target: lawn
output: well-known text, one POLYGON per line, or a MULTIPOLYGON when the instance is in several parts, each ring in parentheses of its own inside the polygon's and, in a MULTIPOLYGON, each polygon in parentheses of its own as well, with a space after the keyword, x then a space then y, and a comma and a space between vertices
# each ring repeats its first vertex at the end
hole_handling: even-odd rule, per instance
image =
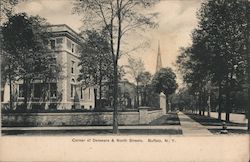
POLYGON ((247 125, 242 123, 239 123, 227 122, 223 120, 220 120, 216 118, 206 116, 198 115, 199 114, 184 113, 187 115, 192 119, 204 126, 208 127, 208 129, 211 133, 216 134, 221 134, 222 126, 222 122, 226 122, 228 134, 246 134, 247 132, 247 130, 245 129, 243 129, 243 127, 247 127, 247 125))

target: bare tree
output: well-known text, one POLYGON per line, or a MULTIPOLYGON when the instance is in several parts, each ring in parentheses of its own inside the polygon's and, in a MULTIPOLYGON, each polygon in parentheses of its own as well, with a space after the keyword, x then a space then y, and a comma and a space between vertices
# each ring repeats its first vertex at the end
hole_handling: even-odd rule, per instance
POLYGON ((136 107, 140 106, 139 99, 139 85, 140 77, 139 79, 141 72, 142 74, 145 70, 143 61, 141 59, 129 58, 128 61, 128 65, 126 67, 128 68, 128 72, 134 80, 136 84, 136 107))
POLYGON ((113 105, 114 109, 113 114, 113 133, 118 133, 118 114, 117 110, 118 82, 118 61, 121 55, 121 47, 124 36, 130 32, 135 31, 135 29, 143 29, 146 27, 156 27, 154 20, 157 14, 153 13, 149 13, 143 12, 142 8, 147 8, 151 7, 156 4, 160 0, 83 0, 75 0, 74 3, 73 13, 83 14, 85 24, 91 24, 92 27, 106 27, 109 37, 110 45, 110 49, 112 54, 113 68, 113 105))
POLYGON ((4 21, 5 22, 8 18, 9 17, 13 14, 14 6, 18 4, 19 0, 1 0, 0 3, 0 23, 2 26, 4 21))

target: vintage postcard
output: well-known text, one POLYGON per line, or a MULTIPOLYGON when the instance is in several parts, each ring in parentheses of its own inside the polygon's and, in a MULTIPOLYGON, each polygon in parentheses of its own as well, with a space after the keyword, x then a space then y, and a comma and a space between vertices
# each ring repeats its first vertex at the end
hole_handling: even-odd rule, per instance
POLYGON ((249 162, 249 108, 250 76, 249 72, 250 44, 250 2, 245 0, 226 1, 222 0, 58 0, 1 0, 1 124, 0 161, 169 161, 173 162, 188 161, 249 162))

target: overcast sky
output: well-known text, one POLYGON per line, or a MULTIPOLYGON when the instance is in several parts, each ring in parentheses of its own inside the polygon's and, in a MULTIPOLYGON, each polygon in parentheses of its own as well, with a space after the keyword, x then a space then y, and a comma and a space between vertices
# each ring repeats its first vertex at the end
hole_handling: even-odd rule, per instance
MULTIPOLYGON (((135 52, 133 55, 135 57, 140 57, 144 61, 146 70, 150 71, 153 74, 155 71, 157 50, 158 46, 158 39, 160 42, 162 58, 162 62, 164 67, 170 67, 174 68, 173 64, 175 61, 179 48, 187 46, 191 43, 190 36, 192 30, 197 26, 197 22, 196 13, 199 8, 201 4, 201 0, 165 0, 156 5, 152 10, 159 12, 159 27, 155 29, 146 31, 143 33, 145 37, 149 42, 149 47, 135 52)), ((70 0, 29 0, 16 5, 16 12, 25 12, 31 15, 38 15, 47 19, 48 22, 52 24, 66 24, 72 28, 79 33, 79 28, 83 25, 80 16, 71 14, 72 4, 70 0)), ((123 57, 120 61, 121 64, 126 64, 126 57, 123 57)))

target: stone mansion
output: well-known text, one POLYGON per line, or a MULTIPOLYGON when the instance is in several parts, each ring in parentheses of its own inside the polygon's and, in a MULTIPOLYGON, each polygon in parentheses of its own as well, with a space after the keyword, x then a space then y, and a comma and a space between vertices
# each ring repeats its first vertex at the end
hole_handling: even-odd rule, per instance
MULTIPOLYGON (((57 63, 61 65, 61 74, 62 78, 57 81, 53 83, 49 83, 49 95, 48 100, 46 105, 45 103, 45 109, 49 109, 49 105, 54 104, 56 109, 93 109, 95 105, 94 87, 82 87, 81 83, 77 81, 79 75, 80 67, 78 66, 80 54, 79 49, 80 44, 83 40, 77 33, 68 26, 64 24, 60 25, 53 25, 48 27, 52 35, 50 42, 50 48, 55 54, 56 59, 57 63), (58 99, 60 94, 60 101, 58 99)), ((33 83, 32 94, 32 98, 29 104, 39 104, 41 96, 42 90, 42 82, 37 81, 33 83)), ((14 104, 19 105, 23 102, 23 88, 22 81, 19 81, 13 85, 12 93, 15 94, 14 104)), ((6 82, 4 86, 1 90, 2 98, 2 103, 9 103, 10 97, 10 92, 8 82, 6 82)))

